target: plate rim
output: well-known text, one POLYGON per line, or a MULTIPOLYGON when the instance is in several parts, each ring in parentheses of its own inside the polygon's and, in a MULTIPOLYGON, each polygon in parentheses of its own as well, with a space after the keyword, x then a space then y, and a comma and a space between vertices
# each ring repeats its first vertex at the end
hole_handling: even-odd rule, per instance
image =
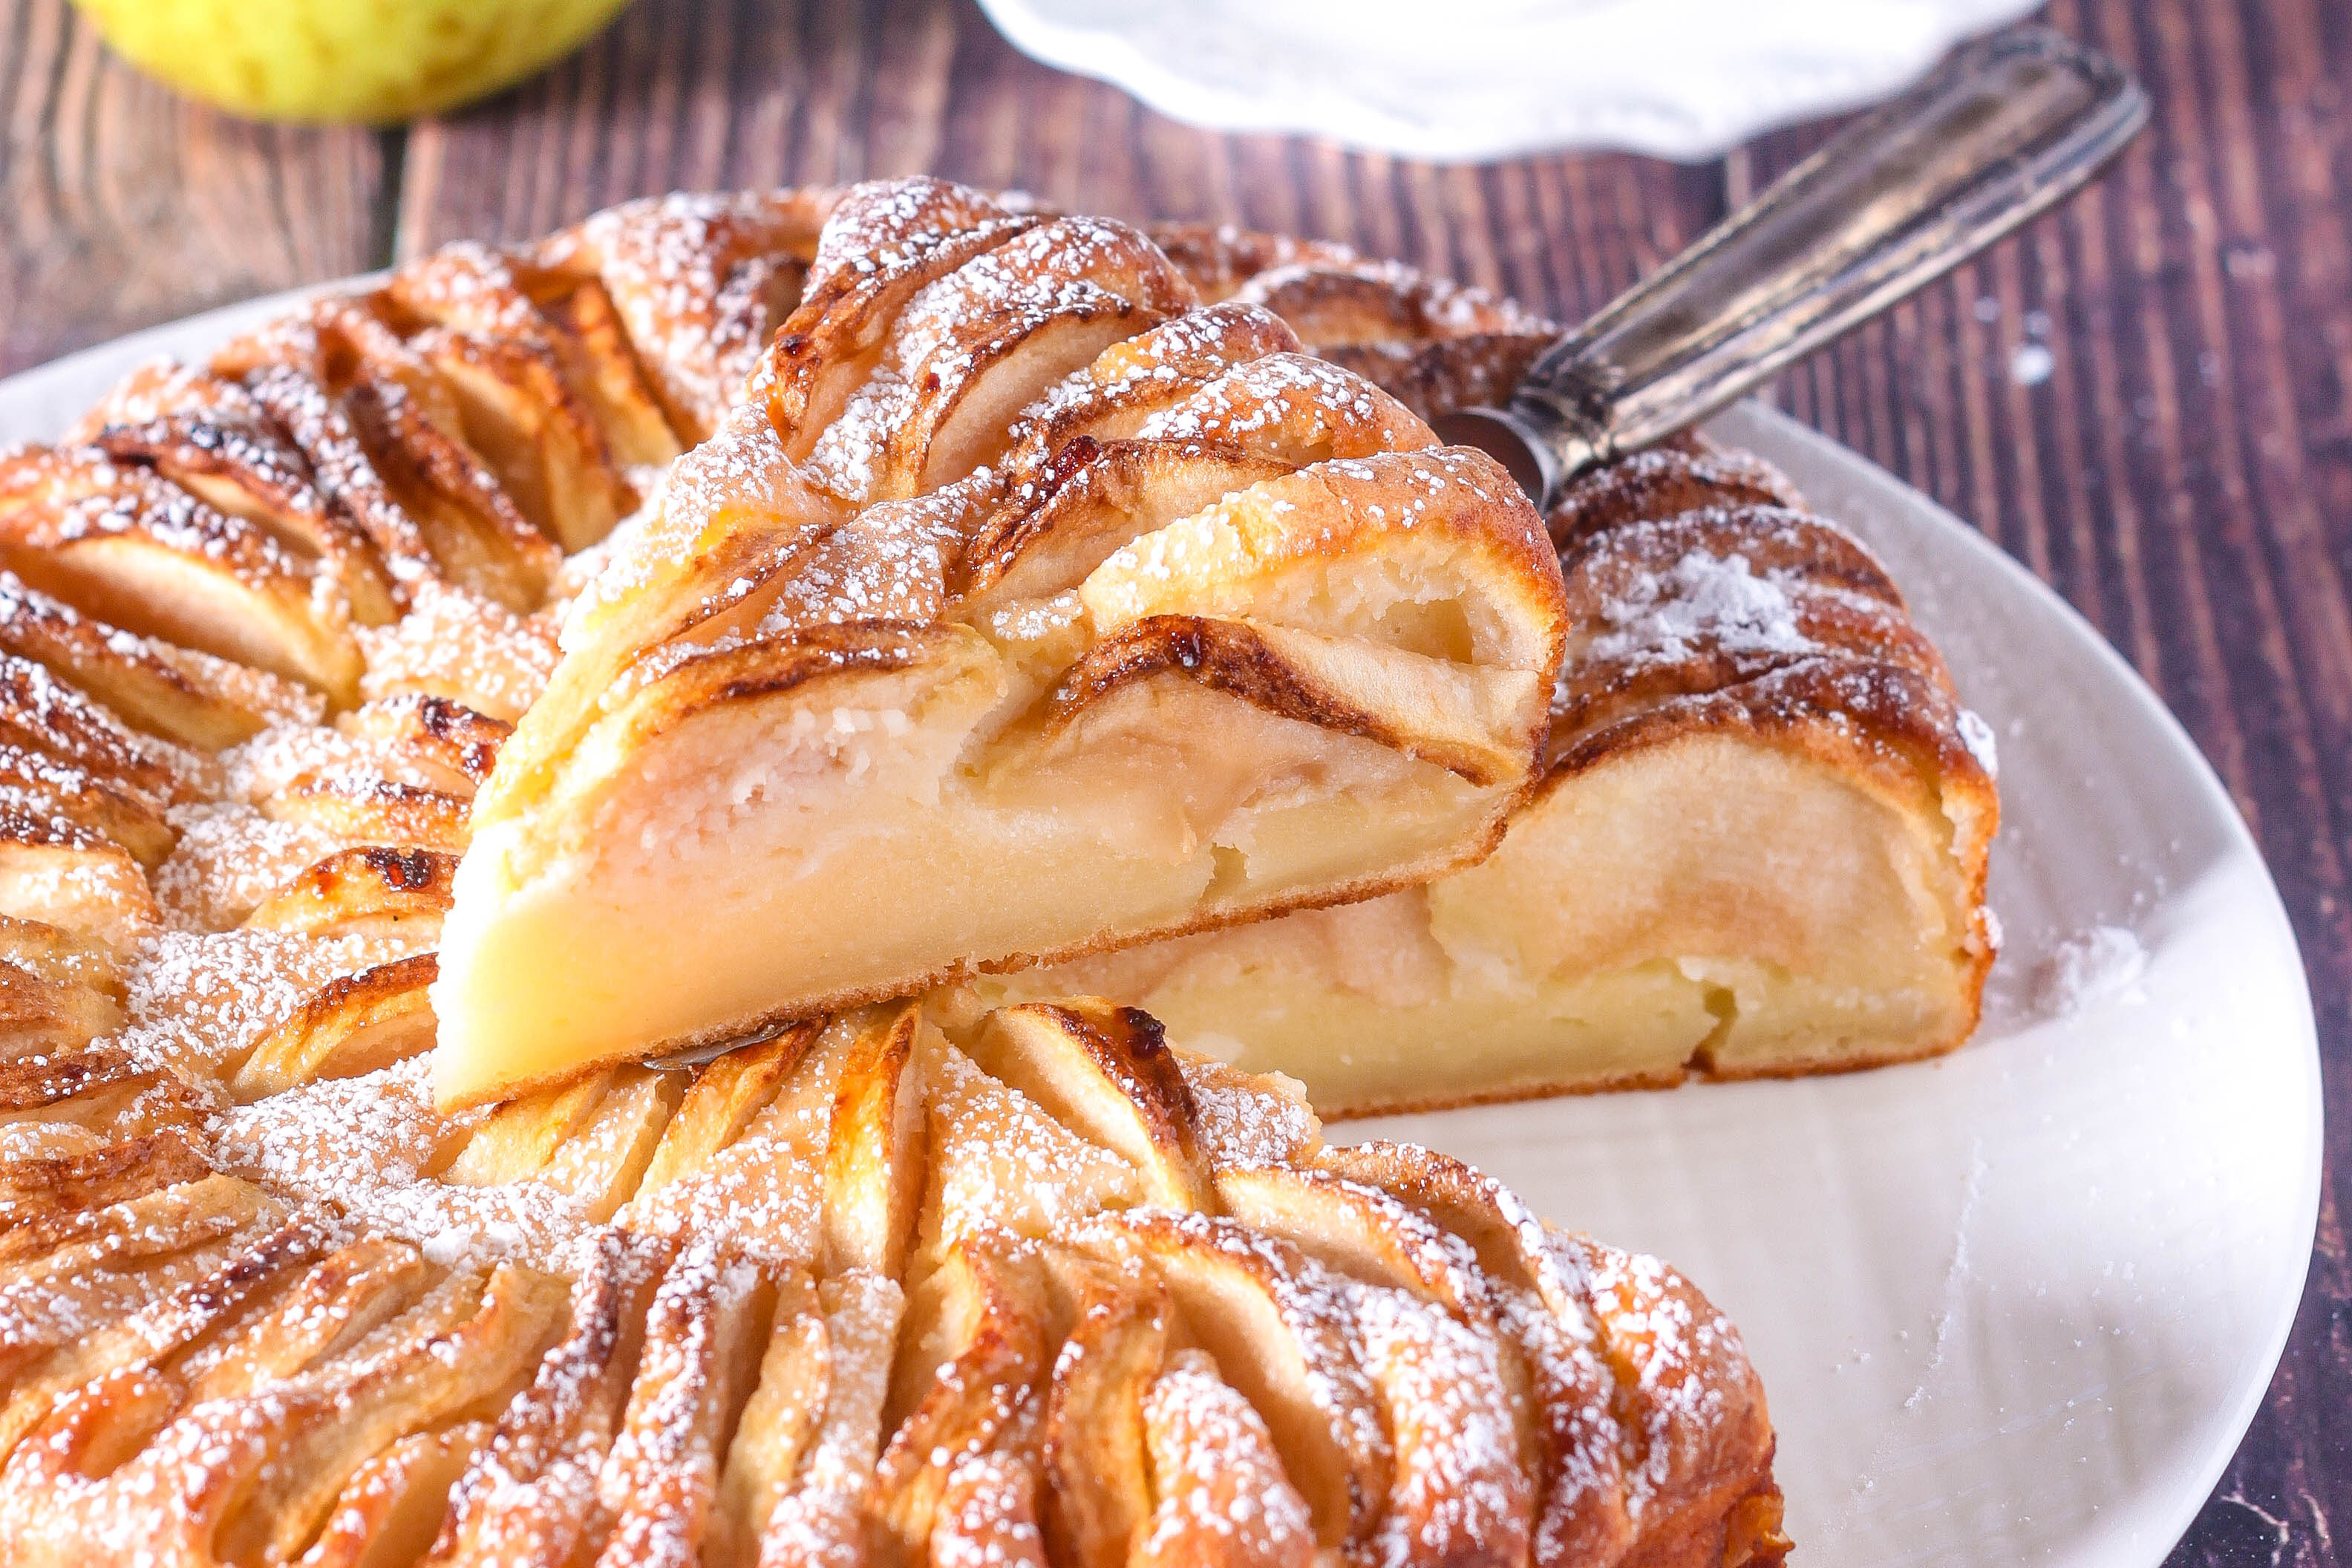
MULTIPOLYGON (((2291 1233, 2304 1237, 2303 1262, 2293 1289, 2271 1303, 2267 1330, 2232 1389, 2210 1448, 2198 1458, 2198 1486, 2161 1502, 2158 1537, 2141 1561, 2159 1565, 2204 1507, 2263 1406, 2308 1292, 2326 1167, 2326 1110, 2321 1054, 2308 966, 2276 879, 2253 834, 2207 756, 2159 694, 2079 610, 1991 538, 1892 471, 1769 403, 1750 397, 1709 423, 1750 426, 1778 441, 1900 495, 1953 548, 2021 593, 2126 691, 2194 777, 2200 796, 2222 825, 2231 848, 2260 868, 2274 934, 2291 953, 2303 1107, 2298 1127, 2304 1142, 2298 1210, 2291 1233)), ((159 353, 192 354, 304 300, 371 287, 387 274, 378 270, 327 280, 221 306, 121 334, 0 378, 0 426, 9 406, 26 397, 62 406, 50 435, 0 436, 0 441, 51 438, 78 414, 84 400, 65 401, 66 388, 112 377, 159 353)), ((2091 1537, 2072 1562, 2113 1561, 2126 1543, 2091 1537)))
POLYGON ((2298 1209, 2290 1232, 2304 1238, 2303 1265, 2291 1289, 2271 1303, 2271 1321, 2232 1395, 2216 1441, 2199 1463, 2200 1483, 2186 1496, 2172 1499, 2147 1563, 2162 1564, 2207 1503, 2262 1409, 2310 1288, 2326 1159, 2325 1084, 2309 968, 2273 871, 2235 801, 2193 736, 2147 680, 2071 602, 1981 531, 1893 472, 1772 405, 1750 397, 1717 418, 1753 419, 1775 437, 1900 489, 1961 551, 2032 599, 2128 693, 2189 766, 2201 796, 2221 822, 2231 847, 2261 869, 2273 933, 2295 961, 2291 967, 2304 1105, 2299 1126, 2304 1143, 2298 1209))

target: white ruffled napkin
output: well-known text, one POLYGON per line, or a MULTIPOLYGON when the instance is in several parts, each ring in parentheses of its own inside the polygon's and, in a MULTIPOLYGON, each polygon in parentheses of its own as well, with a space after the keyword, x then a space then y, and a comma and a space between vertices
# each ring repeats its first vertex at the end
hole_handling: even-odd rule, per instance
POLYGON ((1019 48, 1048 63, 1113 82, 1171 117, 1220 130, 1302 132, 1392 153, 1443 160, 1483 160, 1552 149, 1613 146, 1686 160, 1708 158, 1770 126, 1864 104, 1891 93, 1925 70, 1956 41, 2033 10, 2032 0, 980 0, 994 22, 1019 48))

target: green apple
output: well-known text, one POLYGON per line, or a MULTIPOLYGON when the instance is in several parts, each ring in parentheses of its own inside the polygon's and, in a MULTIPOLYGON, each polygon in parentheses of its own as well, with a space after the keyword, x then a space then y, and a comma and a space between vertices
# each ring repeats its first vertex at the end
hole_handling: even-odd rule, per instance
POLYGON ((438 111, 506 87, 578 46, 608 20, 623 0, 76 0, 109 43, 143 69, 189 94, 244 115, 269 120, 392 121, 438 111))

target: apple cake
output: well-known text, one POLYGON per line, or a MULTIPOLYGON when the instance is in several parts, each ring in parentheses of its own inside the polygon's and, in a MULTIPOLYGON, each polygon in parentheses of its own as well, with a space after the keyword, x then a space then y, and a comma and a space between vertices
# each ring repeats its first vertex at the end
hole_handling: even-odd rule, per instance
MULTIPOLYGON (((714 427, 807 289, 836 193, 783 193, 634 203, 522 252, 457 247, 404 266, 383 287, 317 301, 197 365, 142 368, 57 445, 0 455, 0 1538, 12 1565, 311 1565, 954 1563, 1748 1564, 1785 1553, 1765 1397, 1733 1328, 1672 1268, 1552 1227, 1475 1170, 1409 1144, 1328 1145, 1297 1085, 1171 1047, 1143 1012, 1083 996, 994 1008, 887 1003, 794 1021, 700 1067, 595 1064, 546 1087, 450 1109, 435 1093, 433 981, 477 800, 562 658, 566 607, 664 523, 665 468, 714 427)), ((1388 622, 1403 647, 1454 635, 1406 611, 1388 622)), ((1412 428, 1367 394, 1363 416, 1412 428)))
MULTIPOLYGON (((1030 915, 1098 924, 1097 861, 1074 892, 1043 869, 992 937, 981 895, 899 897, 907 842, 831 857, 847 889, 793 923, 751 921, 707 878, 687 889, 697 942, 660 941, 661 896, 603 915, 499 896, 525 847, 583 828, 572 806, 515 808, 531 773, 646 822, 555 859, 593 866, 625 838, 656 884, 695 819, 677 778, 707 731, 780 722, 842 774, 920 749, 906 709, 809 706, 812 690, 920 685, 950 668, 885 647, 914 624, 997 698, 971 731, 994 820, 1158 841, 1184 886, 1234 894, 1284 847, 1260 796, 1276 771, 1244 734, 1305 759, 1355 758, 1398 793, 1433 786, 1390 826, 1444 838, 1448 807, 1496 811, 1510 671, 1425 656, 1477 615, 1537 642, 1526 563, 1458 548, 1431 572, 1470 597, 1391 604, 1378 630, 1409 646, 1299 631, 1224 557, 1188 582, 1226 615, 1143 616, 1135 534, 1160 517, 1223 530, 1223 503, 1313 481, 1330 512, 1391 510, 1360 463, 1436 461, 1427 450, 1313 460, 1320 419, 1370 442, 1409 439, 1418 414, 1500 396, 1553 329, 1511 305, 1330 246, 1181 225, 1152 235, 1178 275, 1123 287, 1203 302, 1102 352, 1022 416, 1014 456, 945 489, 795 522, 728 505, 743 476, 694 480, 727 447, 671 459, 743 413, 727 389, 780 384, 761 346, 821 296, 872 305, 819 255, 838 193, 788 192, 632 204, 520 254, 456 246, 235 342, 203 368, 152 366, 128 378, 59 446, 0 456, 0 644, 19 718, 0 757, 0 911, 86 925, 119 943, 157 921, 226 927, 336 854, 314 902, 403 849, 421 909, 473 881, 478 991, 555 993, 536 1024, 600 1009, 600 1040, 566 1033, 538 1059, 446 1037, 445 1092, 491 1094, 574 1062, 756 1033, 779 1005, 745 952, 816 928, 872 977, 934 938, 978 953, 1030 915), (1388 387, 1333 415, 1291 343, 1388 387), (1407 678, 1486 681, 1473 720, 1411 699, 1407 678), (604 972, 558 943, 555 972, 526 965, 549 931, 605 939, 604 972), (547 745, 503 743, 561 664, 575 695, 523 727, 547 745), (382 777, 356 765, 410 732, 433 742, 382 777), (1204 398, 1247 437, 1224 447, 1194 431, 1204 398), (1104 604, 1128 631, 1065 662, 1104 604), (495 845, 459 879, 455 858, 483 824, 495 845), (730 1022, 682 1019, 732 984, 730 1022), (1249 374, 1300 379, 1268 400, 1243 388, 1249 374), (659 616, 704 619, 665 639, 659 616)), ((1224 928, 1024 973, 1047 943, 1007 952, 958 1007, 1079 990, 1145 1005, 1194 1047, 1295 1074, 1335 1113, 1715 1076, 1821 1070, 1930 1054, 1967 1037, 1995 939, 1982 879, 1996 815, 1989 744, 1879 566, 1757 460, 1688 441, 1589 476, 1547 521, 1570 591, 1547 744, 1486 863, 1382 895, 1376 877, 1274 901, 1355 900, 1224 928)), ((880 355, 923 295, 930 316, 971 326, 971 297, 1045 285, 966 276, 1014 241, 957 238, 968 220, 1034 237, 1043 220, 925 182, 864 192, 835 230, 837 255, 904 242, 896 310, 859 316, 880 355)), ((997 371, 1141 318, 1084 278, 1069 319, 1004 306, 997 371)), ((908 464, 824 435, 791 472, 919 489, 908 464)), ((929 850, 971 864, 992 852, 935 823, 929 850)), ((756 756, 723 776, 724 795, 765 788, 756 756)), ((1361 834, 1301 832, 1286 847, 1311 854, 1361 834)), ((856 394, 871 405, 897 383, 869 369, 856 394)), ((434 1021, 421 994, 403 1003, 409 1027, 434 1021)))

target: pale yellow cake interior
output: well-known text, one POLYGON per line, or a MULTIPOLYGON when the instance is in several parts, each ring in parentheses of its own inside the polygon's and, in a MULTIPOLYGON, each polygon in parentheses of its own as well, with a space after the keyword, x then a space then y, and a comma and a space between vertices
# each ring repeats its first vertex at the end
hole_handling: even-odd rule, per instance
POLYGON ((1730 737, 1700 736, 1615 759, 1550 785, 1482 866, 1383 898, 980 983, 976 993, 991 999, 1076 990, 1111 994, 1162 1017, 1174 1038, 1255 1071, 1277 1069, 1302 1079, 1317 1103, 1334 1114, 1680 1079, 1687 1068, 1717 1072, 1821 1070, 1912 1054, 1973 1024, 1977 945, 1948 842, 1930 838, 1941 812, 1922 819, 1812 758, 1730 737))

